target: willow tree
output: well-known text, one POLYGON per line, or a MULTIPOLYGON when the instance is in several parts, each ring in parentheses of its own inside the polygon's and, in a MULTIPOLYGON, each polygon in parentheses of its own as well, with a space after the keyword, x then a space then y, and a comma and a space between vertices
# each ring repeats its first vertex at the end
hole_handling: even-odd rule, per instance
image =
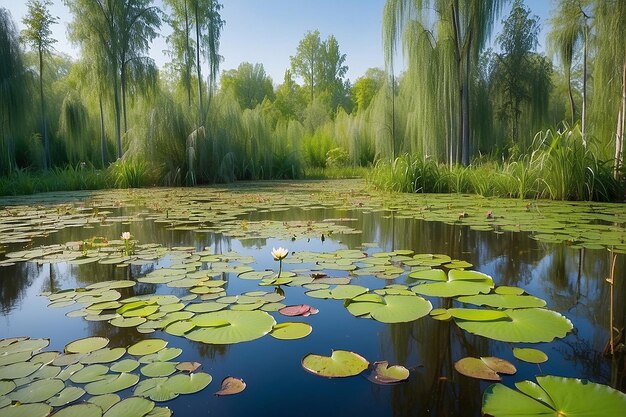
POLYGON ((44 170, 47 170, 50 164, 50 151, 46 115, 46 109, 43 85, 44 63, 44 57, 50 54, 53 44, 57 42, 52 36, 51 26, 58 22, 58 18, 52 15, 48 9, 53 3, 49 0, 29 0, 27 3, 27 14, 22 20, 26 28, 21 33, 21 37, 25 43, 27 43, 36 50, 38 58, 39 80, 40 108, 41 115, 42 135, 44 147, 44 159, 43 164, 44 170))
POLYGON ((594 65, 594 93, 593 108, 595 115, 596 131, 595 136, 607 138, 612 134, 614 138, 614 175, 618 176, 623 165, 624 153, 624 136, 626 121, 626 2, 619 0, 596 0, 593 11, 596 33, 597 50, 594 65))
POLYGON ((171 10, 166 19, 172 29, 172 33, 166 39, 171 49, 167 51, 173 61, 169 64, 180 77, 180 81, 186 93, 188 106, 192 106, 192 71, 196 64, 195 57, 196 42, 191 38, 192 24, 192 16, 190 8, 190 0, 165 0, 165 4, 167 4, 171 10))
POLYGON ((123 156, 121 125, 122 115, 124 119, 124 130, 127 130, 126 111, 126 96, 129 78, 135 81, 147 77, 154 78, 156 67, 152 59, 145 56, 153 39, 158 35, 156 31, 160 26, 159 8, 151 5, 151 0, 64 0, 75 18, 69 25, 70 39, 81 45, 84 54, 103 61, 93 67, 101 77, 108 77, 110 89, 112 89, 118 159, 123 156))
POLYGON ((15 139, 21 123, 26 115, 27 91, 24 87, 25 83, 25 68, 17 30, 9 12, 4 8, 0 8, 0 174, 7 174, 12 172, 15 167, 15 139))
MULTIPOLYGON (((470 68, 477 63, 479 55, 489 37, 496 19, 505 0, 486 1, 482 0, 387 0, 384 11, 383 22, 383 43, 385 51, 385 59, 389 64, 396 51, 401 38, 404 42, 404 51, 408 55, 409 71, 418 74, 414 81, 420 85, 416 85, 416 102, 429 103, 443 101, 447 111, 443 113, 433 114, 428 111, 420 113, 419 123, 432 124, 431 117, 443 117, 448 114, 450 125, 447 132, 432 132, 438 136, 460 143, 460 161, 467 166, 470 161, 470 68), (428 23, 434 18, 433 26, 428 23)), ((451 151, 456 146, 451 142, 448 147, 451 151)), ((454 159, 459 160, 458 153, 454 159)))
POLYGON ((582 49, 583 55, 582 103, 581 114, 581 128, 584 139, 586 128, 587 98, 587 62, 590 28, 589 21, 590 17, 587 10, 590 4, 590 0, 560 0, 550 20, 551 30, 548 36, 548 43, 549 47, 559 60, 567 80, 568 88, 568 96, 572 125, 577 120, 575 103, 572 90, 572 67, 575 55, 582 49))

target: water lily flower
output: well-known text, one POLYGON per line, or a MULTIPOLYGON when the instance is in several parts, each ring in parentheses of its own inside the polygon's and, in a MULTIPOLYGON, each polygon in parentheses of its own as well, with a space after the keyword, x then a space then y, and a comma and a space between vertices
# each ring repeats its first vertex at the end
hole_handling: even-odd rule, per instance
POLYGON ((275 260, 282 261, 282 259, 286 258, 288 254, 288 249, 280 247, 278 248, 272 248, 272 252, 271 253, 274 259, 275 260))
POLYGON ((121 238, 126 241, 130 240, 131 236, 130 232, 123 232, 121 238))

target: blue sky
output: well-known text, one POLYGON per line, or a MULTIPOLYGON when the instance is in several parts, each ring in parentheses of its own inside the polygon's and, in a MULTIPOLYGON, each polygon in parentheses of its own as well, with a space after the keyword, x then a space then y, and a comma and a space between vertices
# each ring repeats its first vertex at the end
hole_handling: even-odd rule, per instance
MULTIPOLYGON (((241 62, 262 63, 267 73, 277 85, 282 82, 284 72, 290 65, 289 57, 295 53, 298 43, 307 31, 318 29, 323 40, 331 34, 337 38, 341 52, 347 54, 346 63, 349 68, 347 77, 353 81, 364 73, 368 67, 383 67, 382 36, 382 11, 386 0, 220 0, 223 5, 222 16, 226 23, 222 33, 220 52, 225 57, 221 70, 236 68, 241 62)), ((53 36, 59 41, 55 45, 56 50, 76 56, 78 52, 66 41, 66 25, 72 18, 62 0, 53 0, 52 13, 59 17, 59 24, 54 26, 53 36)), ((553 6, 553 0, 525 0, 525 4, 540 18, 543 28, 539 41, 543 46, 549 14, 553 6)), ((169 31, 165 23, 161 29, 161 37, 154 42, 150 54, 160 67, 169 59, 162 51, 167 48, 165 37, 169 31)), ((21 20, 26 12, 25 0, 0 0, 0 6, 9 9, 19 29, 23 28, 21 20)), ((507 16, 509 11, 507 6, 498 22, 495 33, 500 29, 500 20, 507 16)), ((162 6, 162 0, 157 0, 156 4, 162 6)))

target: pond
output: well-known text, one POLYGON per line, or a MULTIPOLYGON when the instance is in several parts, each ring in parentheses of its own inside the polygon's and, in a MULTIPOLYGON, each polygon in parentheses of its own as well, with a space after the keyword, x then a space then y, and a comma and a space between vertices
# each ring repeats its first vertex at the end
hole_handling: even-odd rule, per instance
MULTIPOLYGON (((625 299, 626 212, 623 205, 501 200, 459 195, 403 195, 379 193, 368 189, 361 180, 321 182, 274 182, 187 189, 154 189, 46 194, 0 200, 0 376, 0 416, 16 415, 16 403, 38 379, 47 381, 48 393, 21 403, 53 404, 36 410, 41 415, 93 399, 110 404, 97 409, 75 408, 66 415, 100 415, 114 401, 140 395, 155 401, 109 409, 109 415, 128 415, 134 405, 138 416, 259 415, 468 416, 480 416, 484 394, 493 382, 470 377, 458 362, 465 358, 497 357, 511 363, 516 373, 486 371, 509 387, 542 374, 578 378, 623 388, 623 362, 608 356, 612 261, 615 256, 614 300, 625 299), (377 360, 407 368, 379 376, 370 372, 377 360), (233 395, 214 395, 227 376, 245 381, 245 388, 231 378, 233 395), (523 347, 544 352, 548 360, 521 360, 523 347), (272 248, 288 248, 284 261, 273 260, 272 248), (356 374, 345 378, 326 378, 326 372, 356 374), (69 346, 65 355, 39 352, 62 352, 70 342, 95 337, 69 346), (29 336, 31 345, 10 338, 29 336), (288 317, 285 306, 296 306, 288 317), (51 381, 64 381, 53 389, 51 381)), ((625 314, 623 302, 614 305, 613 327, 623 329, 625 314)))

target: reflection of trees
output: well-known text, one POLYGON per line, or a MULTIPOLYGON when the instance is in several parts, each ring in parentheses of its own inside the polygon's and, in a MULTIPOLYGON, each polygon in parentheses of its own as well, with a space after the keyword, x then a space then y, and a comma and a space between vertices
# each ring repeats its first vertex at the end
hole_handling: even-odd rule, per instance
POLYGON ((4 315, 9 314, 15 306, 21 304, 27 290, 37 279, 40 273, 40 266, 34 263, 20 263, 12 266, 1 267, 2 275, 2 279, 0 279, 0 312, 4 315))

